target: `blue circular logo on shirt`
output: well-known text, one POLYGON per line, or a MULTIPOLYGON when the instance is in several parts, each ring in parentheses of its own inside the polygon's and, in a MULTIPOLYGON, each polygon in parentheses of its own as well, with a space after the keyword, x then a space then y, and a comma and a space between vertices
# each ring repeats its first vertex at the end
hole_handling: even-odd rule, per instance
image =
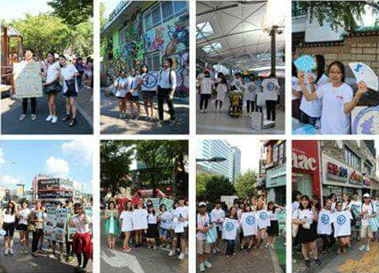
POLYGON ((251 226, 252 225, 256 224, 255 223, 255 217, 253 216, 248 216, 246 219, 246 223, 251 226))
POLYGON ((156 75, 152 73, 147 73, 147 74, 143 76, 143 85, 147 88, 153 88, 157 85, 158 81, 158 79, 156 75))
POLYGON ((268 82, 266 86, 266 89, 269 91, 274 91, 275 87, 274 83, 270 82, 268 82))
POLYGON ((343 215, 341 215, 337 217, 337 224, 339 225, 343 225, 346 221, 346 217, 343 215))
POLYGON ((225 226, 226 231, 230 232, 231 231, 234 229, 234 224, 231 222, 227 222, 225 226))
POLYGON ((330 219, 328 215, 327 214, 323 214, 321 218, 321 222, 326 225, 327 224, 329 224, 329 219, 330 219))
POLYGON ((259 218, 262 220, 266 220, 268 216, 266 212, 262 212, 261 214, 260 212, 259 218))

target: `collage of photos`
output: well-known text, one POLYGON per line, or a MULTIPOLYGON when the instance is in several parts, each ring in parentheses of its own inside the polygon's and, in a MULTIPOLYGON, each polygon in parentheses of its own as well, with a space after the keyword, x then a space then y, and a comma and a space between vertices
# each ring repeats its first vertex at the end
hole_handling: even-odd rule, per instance
POLYGON ((231 273, 379 273, 379 0, 242 0, 221 1, 185 0, 0 0, 0 273, 231 273))

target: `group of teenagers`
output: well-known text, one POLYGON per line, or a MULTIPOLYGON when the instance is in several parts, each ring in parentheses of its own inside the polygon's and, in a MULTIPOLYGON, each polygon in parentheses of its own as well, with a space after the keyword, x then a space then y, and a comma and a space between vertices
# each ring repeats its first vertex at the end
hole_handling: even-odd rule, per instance
POLYGON ((367 84, 362 81, 357 83, 358 90, 355 93, 351 86, 345 82, 345 77, 346 73, 344 64, 337 60, 330 63, 327 70, 324 56, 315 54, 314 59, 317 65, 314 71, 310 73, 306 73, 298 70, 293 62, 292 67, 292 116, 305 124, 309 124, 320 130, 321 134, 351 134, 351 113, 357 105, 364 94, 368 92, 367 84))
MULTIPOLYGON (((85 80, 91 85, 93 85, 93 67, 91 58, 87 58, 86 63, 83 63, 83 59, 80 57, 73 59, 70 62, 65 55, 57 55, 53 52, 47 52, 45 60, 41 61, 41 70, 42 88, 43 92, 46 96, 49 111, 49 115, 46 117, 46 121, 54 124, 58 121, 57 100, 57 96, 61 91, 65 99, 65 109, 62 111, 66 112, 61 122, 69 122, 69 126, 72 127, 77 124, 77 111, 76 100, 85 80)), ((31 112, 31 121, 37 121, 37 97, 22 98, 22 113, 18 120, 22 121, 28 116, 28 104, 30 100, 31 112)), ((36 62, 35 60, 34 51, 30 49, 25 49, 24 60, 17 65, 27 65, 36 62)), ((13 87, 14 95, 17 95, 17 90, 13 87)), ((28 85, 27 81, 24 85, 28 85)))
POLYGON ((277 236, 279 236, 279 227, 278 216, 285 208, 271 201, 267 203, 262 196, 246 199, 235 199, 232 206, 229 209, 226 204, 216 200, 214 204, 203 202, 198 202, 198 211, 196 221, 197 226, 196 231, 196 245, 199 263, 199 268, 201 272, 212 267, 210 260, 210 253, 216 254, 224 252, 225 257, 229 258, 236 254, 236 241, 239 240, 239 246, 241 251, 246 250, 249 252, 255 249, 271 248, 274 251, 277 236), (221 252, 222 241, 224 241, 225 250, 221 252))
POLYGON ((351 245, 351 240, 361 241, 360 251, 370 251, 370 242, 375 239, 374 234, 378 232, 378 215, 375 201, 372 200, 369 193, 364 193, 361 201, 358 193, 354 193, 351 197, 345 193, 339 198, 333 193, 325 199, 323 208, 319 198, 316 194, 311 198, 298 192, 294 192, 294 201, 292 204, 292 233, 294 246, 301 246, 301 250, 306 267, 311 267, 310 254, 312 252, 314 264, 321 266, 321 261, 319 258, 318 239, 322 239, 322 253, 329 253, 337 249, 337 254, 345 254, 351 245))
POLYGON ((133 249, 146 245, 150 249, 156 250, 158 246, 162 249, 170 250, 168 254, 171 258, 178 254, 178 259, 184 260, 188 252, 188 219, 189 213, 188 204, 188 200, 183 197, 179 197, 173 205, 173 208, 169 207, 162 203, 159 207, 154 207, 153 202, 149 199, 145 202, 145 198, 139 198, 138 202, 133 203, 130 199, 123 203, 111 199, 107 202, 107 206, 103 216, 105 223, 104 228, 107 235, 108 249, 116 249, 116 242, 119 237, 123 240, 121 251, 129 252, 133 249))
POLYGON ((197 86, 200 97, 200 113, 207 113, 209 101, 214 93, 215 95, 215 113, 221 113, 227 94, 236 93, 240 93, 243 98, 243 104, 246 105, 246 112, 248 115, 254 112, 258 112, 263 113, 263 109, 266 108, 266 114, 267 120, 276 121, 276 107, 280 102, 280 87, 277 79, 271 75, 265 79, 262 78, 253 74, 245 75, 239 72, 234 75, 230 82, 223 73, 218 73, 216 79, 212 78, 210 70, 206 70, 197 76, 197 86), (269 81, 274 83, 274 89, 268 88, 268 83, 269 81))
POLYGON ((106 93, 107 97, 112 92, 118 100, 119 112, 119 118, 124 119, 127 121, 130 119, 139 120, 140 116, 140 98, 142 96, 147 120, 153 122, 157 121, 154 106, 154 96, 157 96, 159 124, 161 125, 165 125, 164 118, 164 103, 166 102, 169 108, 170 120, 168 125, 172 126, 176 124, 175 110, 173 100, 177 85, 177 77, 175 69, 173 67, 173 61, 170 57, 162 60, 162 67, 156 76, 157 76, 157 83, 153 88, 149 79, 149 69, 147 65, 144 64, 140 67, 138 75, 135 68, 131 67, 128 72, 126 70, 122 69, 113 79, 112 85, 107 88, 106 93), (130 115, 127 115, 127 104, 128 100, 130 105, 130 115))
POLYGON ((74 255, 76 255, 77 261, 77 265, 76 272, 85 272, 89 259, 92 259, 93 251, 91 220, 86 214, 84 210, 86 201, 80 202, 74 204, 72 200, 68 200, 64 203, 46 204, 37 199, 33 204, 29 204, 27 200, 22 200, 19 206, 15 201, 9 201, 4 209, 2 209, 0 215, 1 232, 4 237, 4 253, 5 257, 14 255, 14 237, 16 229, 19 233, 20 254, 31 255, 36 258, 46 255, 61 262, 64 258, 66 262, 70 263, 74 261, 74 255), (53 206, 57 209, 66 208, 69 212, 67 216, 64 234, 64 242, 58 241, 56 238, 46 239, 45 233, 47 221, 47 206, 53 206), (69 238, 68 233, 68 229, 74 230, 73 238, 69 238), (31 252, 29 248, 30 240, 29 235, 32 234, 31 247, 31 252), (48 248, 46 248, 45 241, 48 241, 48 248), (65 245, 66 251, 63 250, 65 245), (52 254, 45 254, 49 252, 52 254))

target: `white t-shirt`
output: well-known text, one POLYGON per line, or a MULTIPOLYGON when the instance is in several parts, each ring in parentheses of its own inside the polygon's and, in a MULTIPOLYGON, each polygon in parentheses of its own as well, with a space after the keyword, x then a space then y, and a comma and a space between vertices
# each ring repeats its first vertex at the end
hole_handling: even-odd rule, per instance
POLYGON ((159 217, 161 218, 160 223, 160 227, 166 229, 172 229, 172 213, 168 211, 166 211, 159 217))
POLYGON ((350 134, 350 114, 345 114, 344 109, 345 104, 352 101, 353 97, 353 90, 348 84, 344 83, 335 90, 330 82, 322 86, 316 90, 317 95, 319 99, 322 99, 321 129, 322 134, 350 134))
MULTIPOLYGON (((138 85, 138 80, 137 76, 134 77, 130 76, 128 78, 127 76, 128 88, 128 92, 132 91, 130 90, 136 88, 138 85)), ((136 96, 140 95, 138 93, 138 89, 136 90, 132 93, 132 96, 136 96)))
POLYGON ((356 201, 352 200, 352 202, 351 200, 348 206, 351 212, 354 216, 359 216, 359 214, 361 211, 362 203, 360 201, 356 201))
POLYGON ((121 231, 124 232, 129 232, 133 231, 133 211, 122 211, 122 212, 120 216, 121 222, 122 220, 121 227, 121 231))
POLYGON ((341 211, 339 212, 337 211, 332 214, 334 229, 334 237, 345 236, 350 236, 351 234, 351 225, 350 221, 352 218, 350 211, 341 211))
POLYGON ((372 215, 372 214, 376 213, 376 209, 374 204, 373 206, 370 202, 368 205, 364 204, 362 206, 361 210, 362 212, 367 211, 367 214, 363 215, 362 218, 362 226, 368 226, 369 224, 369 220, 368 216, 372 215))
POLYGON ((200 93, 203 94, 212 94, 212 86, 213 82, 211 78, 204 77, 204 78, 200 80, 200 93))
POLYGON ((240 223, 241 224, 244 236, 258 235, 257 234, 257 227, 258 229, 257 222, 257 217, 255 212, 244 212, 243 214, 242 212, 240 223))
MULTIPOLYGON (((68 88, 65 81, 70 80, 74 78, 75 73, 78 73, 78 71, 74 65, 70 63, 69 63, 65 65, 67 66, 61 68, 61 74, 64 80, 63 87, 63 93, 67 93, 66 92, 68 88)), ((78 90, 77 81, 75 81, 76 92, 78 92, 78 90)))
POLYGON ((216 221, 221 220, 220 224, 219 222, 218 225, 220 227, 222 227, 222 222, 225 217, 225 212, 224 210, 220 208, 221 209, 214 208, 211 212, 211 216, 212 222, 218 222, 216 221))
POLYGON ((90 221, 89 217, 85 216, 85 218, 83 219, 77 215, 76 215, 71 218, 71 219, 75 225, 76 231, 76 233, 81 234, 91 233, 90 232, 89 223, 90 225, 89 219, 90 221), (85 221, 87 220, 88 222, 85 221))
POLYGON ((276 221, 278 220, 278 216, 279 214, 282 210, 278 208, 277 209, 276 207, 275 212, 274 214, 273 211, 269 210, 268 213, 270 222, 271 221, 276 221))
POLYGON ((15 223, 15 219, 16 213, 12 215, 13 214, 6 214, 7 209, 4 209, 3 212, 3 222, 9 224, 15 223))
POLYGON ((310 225, 312 224, 313 220, 313 212, 309 209, 304 209, 302 210, 298 209, 293 213, 292 218, 292 219, 296 219, 301 221, 305 221, 306 222, 303 226, 303 228, 308 229, 310 229, 310 225))
POLYGON ((265 93, 265 98, 266 100, 275 101, 278 99, 277 89, 279 89, 279 87, 278 80, 275 78, 270 78, 263 80, 262 85, 264 95, 265 93))
POLYGON ((24 209, 23 209, 18 213, 20 214, 19 223, 20 224, 28 225, 28 221, 30 217, 31 210, 28 208, 24 209))
POLYGON ((46 69, 47 67, 46 74, 46 83, 50 83, 55 79, 57 79, 58 72, 60 68, 59 64, 60 63, 56 62, 52 64, 46 64, 46 69))
POLYGON ((128 82, 129 84, 128 78, 124 78, 120 77, 115 81, 115 86, 119 87, 116 90, 116 97, 120 97, 122 98, 126 97, 126 95, 128 91, 128 82))
POLYGON ((232 88, 233 91, 236 91, 241 92, 242 90, 243 83, 242 83, 241 79, 234 79, 231 84, 231 88, 232 87, 234 86, 236 89, 236 90, 232 88))
POLYGON ((148 219, 148 224, 157 224, 157 218, 158 218, 157 214, 153 215, 155 214, 149 213, 148 216, 147 221, 148 219))
POLYGON ((319 214, 317 228, 317 234, 322 235, 331 235, 332 233, 332 219, 333 221, 332 215, 332 211, 324 209, 321 209, 320 213, 319 214))
MULTIPOLYGON (((292 90, 298 91, 298 82, 297 84, 298 80, 297 77, 293 76, 292 75, 291 82, 291 86, 292 90)), ((300 98, 292 94, 292 100, 295 100, 300 98)))
POLYGON ((166 89, 176 89, 176 73, 174 69, 171 69, 171 75, 170 72, 170 68, 166 68, 168 69, 163 69, 159 72, 158 79, 158 84, 161 88, 166 89), (170 74, 171 79, 171 83, 170 85, 169 75, 170 74))
MULTIPOLYGON (((306 96, 302 96, 300 107, 301 112, 302 111, 309 116, 314 118, 318 118, 321 117, 322 109, 322 99, 317 99, 313 101, 307 101, 305 97, 306 96)), ((328 83, 328 78, 327 76, 323 74, 320 78, 318 82, 318 83, 313 84, 315 85, 315 90, 316 90, 325 84, 328 83)), ((312 92, 311 87, 307 79, 307 81, 306 85, 308 92, 312 92)), ((297 92, 298 91, 302 91, 302 89, 300 85, 299 84, 297 92)))
POLYGON ((238 220, 227 218, 226 217, 223 223, 222 239, 229 240, 235 240, 237 236, 237 233, 239 226, 238 220))
POLYGON ((184 228, 188 226, 188 212, 188 207, 184 206, 182 207, 177 207, 173 213, 173 217, 174 227, 175 233, 180 233, 184 232, 184 228), (187 220, 183 221, 179 221, 179 218, 183 218, 187 219, 187 220))
POLYGON ((260 210, 256 212, 257 216, 257 224, 259 229, 263 229, 268 227, 269 225, 270 227, 270 221, 269 214, 267 210, 260 210))
POLYGON ((245 83, 244 88, 244 100, 247 101, 255 101, 255 98, 257 94, 256 91, 256 86, 255 82, 249 81, 250 82, 245 83))
POLYGON ((147 229, 148 225, 147 219, 148 213, 146 209, 141 208, 139 209, 135 209, 133 212, 133 230, 140 230, 147 229))
MULTIPOLYGON (((211 225, 211 221, 208 213, 205 213, 205 215, 201 215, 199 212, 197 215, 197 224, 198 228, 201 227, 209 227, 211 225)), ((206 240, 206 236, 203 232, 199 231, 197 231, 196 237, 200 240, 206 240)))

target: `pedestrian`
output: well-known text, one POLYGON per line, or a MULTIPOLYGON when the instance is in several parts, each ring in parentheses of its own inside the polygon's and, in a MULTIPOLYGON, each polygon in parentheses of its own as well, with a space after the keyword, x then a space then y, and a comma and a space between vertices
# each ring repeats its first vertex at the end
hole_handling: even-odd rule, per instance
POLYGON ((173 226, 172 219, 172 213, 168 211, 166 205, 162 204, 161 204, 159 209, 160 213, 159 218, 158 216, 159 222, 159 234, 161 245, 162 248, 167 247, 168 249, 168 239, 170 234, 170 230, 172 230, 172 224, 173 226))
POLYGON ((208 103, 212 93, 212 88, 214 83, 210 76, 210 74, 209 70, 206 70, 204 73, 204 77, 201 78, 199 83, 200 103, 200 113, 207 113, 208 103))
POLYGON ((350 244, 351 228, 350 221, 352 218, 351 214, 349 210, 345 211, 343 209, 343 204, 341 201, 337 201, 335 207, 335 212, 333 213, 333 217, 334 235, 339 244, 339 249, 338 247, 337 252, 338 254, 342 253, 346 253, 346 248, 348 248, 350 244), (344 220, 339 220, 342 219, 344 220))
POLYGON ((79 73, 73 64, 67 63, 67 59, 64 55, 60 55, 59 60, 60 65, 61 69, 61 79, 63 83, 63 94, 66 99, 66 116, 61 120, 64 122, 70 120, 72 110, 72 118, 69 124, 70 128, 71 127, 75 126, 77 122, 77 113, 76 100, 78 96, 79 89, 78 88, 78 84, 76 78, 79 74, 79 73))
POLYGON ((221 112, 222 108, 227 92, 227 81, 225 76, 223 73, 219 73, 215 83, 216 92, 217 94, 215 104, 216 112, 221 112))
POLYGON ((266 110, 267 116, 267 120, 271 120, 275 122, 276 118, 276 106, 278 99, 279 93, 279 89, 280 87, 278 81, 274 76, 273 74, 270 74, 268 78, 264 80, 263 79, 262 86, 263 92, 265 96, 266 110))
POLYGON ((301 92, 297 91, 298 83, 297 75, 298 75, 297 69, 294 63, 292 63, 292 76, 291 81, 292 101, 292 117, 297 119, 300 120, 300 105, 302 94, 301 92))
POLYGON ((326 199, 324 208, 321 209, 318 218, 317 229, 317 233, 321 238, 323 243, 322 246, 322 251, 325 252, 331 252, 334 245, 336 241, 334 237, 332 223, 332 200, 328 198, 329 199, 326 199))
POLYGON ((155 209, 152 204, 150 206, 149 204, 147 208, 148 212, 147 220, 148 222, 148 227, 146 235, 146 240, 149 249, 151 248, 155 250, 156 250, 156 239, 159 235, 158 228, 158 215, 155 209))
POLYGON ((69 225, 76 230, 72 243, 72 247, 73 251, 76 255, 78 264, 77 272, 85 273, 88 262, 92 257, 93 253, 93 247, 91 239, 91 235, 89 226, 90 224, 90 219, 86 214, 80 203, 76 203, 74 206, 74 216, 70 220, 69 225))
POLYGON ((169 254, 169 256, 175 256, 176 252, 176 247, 180 242, 180 253, 177 259, 184 260, 188 239, 188 219, 189 213, 188 208, 185 204, 185 197, 179 197, 177 202, 177 206, 173 213, 174 241, 173 239, 172 249, 169 254))
POLYGON ((215 203, 215 207, 211 212, 211 216, 212 222, 216 224, 217 234, 217 239, 213 246, 213 253, 215 254, 219 252, 220 252, 219 245, 222 240, 222 225, 225 218, 225 211, 222 209, 221 204, 221 203, 218 199, 215 203))
POLYGON ((246 105, 247 114, 249 115, 250 113, 255 112, 255 103, 257 94, 256 91, 257 91, 256 88, 255 78, 253 74, 252 73, 249 77, 249 81, 246 82, 244 86, 244 98, 246 105))
MULTIPOLYGON (((50 258, 57 258, 59 262, 60 261, 62 260, 64 251, 64 247, 63 242, 58 242, 60 253, 58 257, 56 257, 56 246, 57 240, 54 236, 54 238, 51 238, 50 243, 52 250, 52 254, 49 255, 50 258)), ((61 209, 61 203, 56 203, 55 209, 58 211, 61 209)))
POLYGON ((233 255, 234 255, 235 249, 235 243, 239 226, 236 206, 232 206, 229 211, 228 215, 226 216, 224 221, 223 224, 223 239, 225 240, 226 244, 226 250, 225 257, 227 258, 233 255))
POLYGON ((210 215, 206 212, 206 202, 199 202, 199 212, 197 215, 197 223, 196 244, 197 252, 199 260, 199 266, 200 272, 204 272, 206 268, 211 268, 212 266, 209 260, 211 251, 211 244, 207 242, 206 234, 216 223, 211 223, 211 219, 210 215))
POLYGON ((154 119, 154 96, 156 92, 156 87, 153 88, 148 86, 148 82, 146 82, 149 71, 147 66, 144 63, 140 68, 140 74, 138 78, 139 82, 140 89, 142 93, 146 115, 149 121, 153 121, 154 119), (150 114, 149 111, 149 106, 150 108, 150 114))
POLYGON ((43 91, 47 96, 49 111, 49 115, 46 119, 47 123, 48 122, 56 123, 58 118, 57 113, 56 101, 57 95, 62 89, 60 82, 60 76, 61 70, 58 62, 55 62, 55 54, 52 52, 48 52, 46 58, 46 62, 44 68, 44 73, 45 81, 43 85, 43 91))
POLYGON ((147 220, 148 214, 147 210, 145 208, 144 203, 144 199, 140 198, 133 212, 133 229, 135 238, 134 243, 135 243, 135 247, 140 247, 141 245, 142 247, 144 234, 147 232, 148 224, 147 220))
POLYGON ((121 232, 123 232, 125 237, 123 243, 123 245, 122 250, 126 252, 130 252, 131 250, 129 243, 133 229, 133 205, 132 203, 129 199, 125 204, 124 202, 123 210, 120 216, 120 220, 121 232))
MULTIPOLYGON (((34 121, 37 119, 36 113, 37 105, 37 98, 35 97, 32 97, 28 98, 23 98, 22 101, 22 113, 19 119, 21 121, 25 119, 27 115, 28 101, 30 98, 31 110, 31 120, 34 121)), ((31 49, 25 49, 24 54, 24 61, 23 61, 18 65, 22 66, 26 66, 28 64, 34 63, 34 51, 31 49)), ((14 93, 16 96, 17 90, 14 89, 14 93)), ((28 85, 27 81, 26 83, 25 81, 25 85, 28 85)))
POLYGON ((350 115, 352 111, 357 105, 362 96, 368 91, 366 83, 362 82, 358 82, 358 89, 354 96, 351 86, 345 83, 345 65, 339 61, 335 61, 330 64, 328 69, 329 73, 329 82, 320 87, 315 92, 310 93, 305 83, 305 77, 304 73, 299 72, 299 83, 303 91, 303 95, 307 101, 313 101, 318 99, 322 99, 321 128, 321 134, 351 134, 350 115))
POLYGON ((38 245, 40 240, 43 233, 44 224, 45 220, 45 214, 42 208, 42 204, 41 201, 37 200, 35 202, 35 206, 31 213, 30 221, 32 226, 31 229, 33 233, 32 244, 32 255, 37 258, 38 250, 38 245))
POLYGON ((16 216, 18 212, 17 204, 13 201, 9 200, 6 207, 2 212, 3 223, 2 228, 5 232, 4 238, 5 256, 9 255, 14 255, 13 247, 14 241, 14 234, 16 222, 16 216))
POLYGON ((311 226, 314 220, 313 218, 312 205, 308 196, 307 195, 303 195, 300 200, 300 204, 298 209, 294 213, 292 216, 292 223, 298 225, 298 231, 299 241, 302 246, 302 253, 304 258, 304 262, 307 267, 310 267, 310 253, 311 251, 314 257, 314 261, 317 265, 321 265, 321 261, 318 258, 318 252, 316 244, 316 237, 311 228, 311 226))
POLYGON ((279 213, 281 213, 285 208, 276 204, 272 201, 270 201, 267 206, 268 210, 268 215, 270 220, 270 224, 267 228, 268 239, 267 243, 269 247, 273 250, 275 245, 277 236, 279 236, 279 224, 278 219, 279 213))
POLYGON ((175 125, 175 112, 173 103, 173 99, 177 84, 176 73, 172 66, 173 66, 173 62, 171 58, 163 59, 162 65, 162 69, 159 73, 158 80, 158 88, 157 92, 158 102, 158 107, 160 124, 163 125, 164 123, 164 114, 163 107, 165 100, 169 108, 170 118, 169 126, 175 125))
POLYGON ((359 197, 357 192, 354 192, 351 200, 348 206, 352 215, 353 218, 352 223, 352 240, 354 237, 356 241, 360 241, 360 235, 361 219, 360 215, 362 204, 362 203, 363 202, 359 201, 359 197), (354 235, 355 233, 355 237, 354 235))
POLYGON ((241 250, 245 249, 246 243, 247 245, 247 251, 250 252, 255 241, 254 237, 258 235, 257 231, 256 214, 257 213, 253 212, 250 204, 246 203, 245 205, 244 203, 244 210, 242 213, 240 221, 241 232, 243 235, 242 240, 240 240, 241 248, 241 250), (246 219, 245 215, 249 215, 250 218, 246 219), (250 220, 253 219, 255 220, 250 220))
POLYGON ((116 91, 115 95, 118 101, 119 107, 119 118, 124 119, 122 118, 126 118, 127 99, 128 85, 128 80, 126 76, 126 74, 124 70, 122 70, 119 77, 116 79, 113 86, 116 91))
POLYGON ((262 250, 264 246, 265 247, 268 248, 267 239, 267 229, 270 225, 270 221, 268 212, 265 208, 265 204, 264 201, 258 199, 256 211, 257 217, 258 238, 257 246, 261 248, 262 250))
POLYGON ((24 199, 21 203, 21 209, 19 210, 17 214, 18 222, 18 227, 20 239, 20 244, 21 248, 20 253, 28 254, 29 242, 29 233, 28 226, 29 226, 31 210, 28 208, 28 204, 27 200, 24 199))
POLYGON ((82 84, 84 76, 84 70, 83 61, 82 57, 79 56, 74 64, 74 65, 77 70, 79 74, 77 77, 78 86, 79 90, 82 88, 82 84))
POLYGON ((377 214, 376 208, 370 198, 370 194, 366 192, 363 196, 363 203, 361 209, 360 215, 362 218, 360 234, 362 245, 360 248, 361 251, 370 251, 370 241, 373 237, 373 232, 377 232, 378 228, 378 224, 375 218, 377 214))
POLYGON ((139 94, 139 89, 140 87, 136 73, 134 68, 130 68, 129 73, 128 80, 127 78, 128 84, 128 94, 130 94, 129 101, 130 101, 131 113, 131 118, 135 120, 136 122, 139 118, 140 111, 139 94), (134 106, 136 106, 136 110, 134 113, 134 106))
POLYGON ((106 220, 105 225, 105 232, 107 235, 108 247, 109 249, 113 249, 115 248, 116 240, 117 235, 118 237, 119 231, 118 222, 119 214, 115 203, 112 199, 109 203, 108 201, 108 207, 105 213, 104 214, 104 219, 106 220))

